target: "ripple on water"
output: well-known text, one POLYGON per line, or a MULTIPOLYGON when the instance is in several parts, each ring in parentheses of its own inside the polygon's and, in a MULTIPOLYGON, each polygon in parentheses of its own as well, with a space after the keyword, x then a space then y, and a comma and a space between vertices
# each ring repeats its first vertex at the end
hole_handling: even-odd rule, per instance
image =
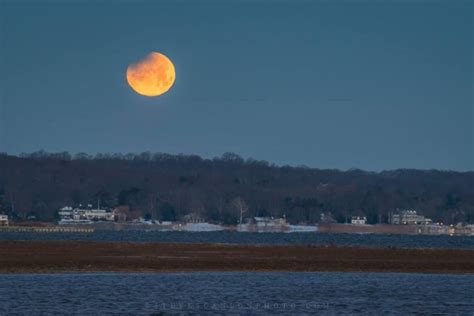
POLYGON ((331 314, 347 313, 354 314, 455 314, 459 315, 472 313, 474 306, 472 295, 474 291, 474 276, 466 275, 449 275, 382 273, 199 273, 139 274, 111 273, 109 274, 36 274, 0 275, 0 314, 88 314, 121 313, 126 314, 197 313, 276 314, 314 313, 331 314))

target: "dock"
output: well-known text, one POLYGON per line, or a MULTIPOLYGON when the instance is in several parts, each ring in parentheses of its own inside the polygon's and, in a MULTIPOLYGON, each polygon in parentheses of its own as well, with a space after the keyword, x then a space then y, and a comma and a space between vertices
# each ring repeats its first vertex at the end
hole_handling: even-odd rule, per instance
POLYGON ((76 227, 63 227, 55 226, 47 227, 15 226, 0 226, 0 232, 19 232, 42 233, 92 233, 96 230, 94 228, 76 227))

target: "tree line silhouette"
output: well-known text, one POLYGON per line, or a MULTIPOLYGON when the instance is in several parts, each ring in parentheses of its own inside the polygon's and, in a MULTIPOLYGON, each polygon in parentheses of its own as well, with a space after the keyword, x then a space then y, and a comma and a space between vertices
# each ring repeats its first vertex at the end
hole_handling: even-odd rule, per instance
POLYGON ((447 223, 474 222, 474 172, 402 169, 378 172, 371 172, 355 169, 345 171, 304 167, 277 166, 268 162, 254 159, 244 159, 235 153, 227 153, 213 159, 204 159, 195 155, 172 155, 163 153, 117 154, 98 154, 94 156, 84 153, 72 155, 66 152, 50 153, 41 151, 15 156, 0 153, 0 213, 5 213, 18 220, 33 218, 47 221, 54 220, 58 209, 66 205, 92 204, 110 208, 119 207, 126 209, 131 218, 140 216, 161 220, 181 220, 185 215, 194 214, 211 222, 234 224, 238 222, 243 206, 245 210, 244 217, 261 216, 285 217, 291 223, 318 223, 322 213, 329 214, 338 222, 346 222, 354 215, 366 215, 369 223, 386 223, 391 214, 400 209, 414 209, 436 221, 447 223))

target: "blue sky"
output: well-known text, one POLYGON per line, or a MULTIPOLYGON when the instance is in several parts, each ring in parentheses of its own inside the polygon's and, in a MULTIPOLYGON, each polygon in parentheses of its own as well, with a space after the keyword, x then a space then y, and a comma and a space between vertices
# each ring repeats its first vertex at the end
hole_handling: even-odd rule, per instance
POLYGON ((212 157, 231 151, 241 155, 283 164, 328 168, 377 170, 403 168, 474 170, 473 57, 473 3, 468 1, 353 1, 274 1, 254 1, 137 1, 49 1, 1 1, 0 92, 0 151, 15 154, 39 150, 81 152, 140 152, 144 151, 195 154, 212 157), (141 97, 128 87, 125 76, 126 67, 152 51, 163 52, 174 62, 177 73, 175 85, 166 95, 155 98, 141 97))

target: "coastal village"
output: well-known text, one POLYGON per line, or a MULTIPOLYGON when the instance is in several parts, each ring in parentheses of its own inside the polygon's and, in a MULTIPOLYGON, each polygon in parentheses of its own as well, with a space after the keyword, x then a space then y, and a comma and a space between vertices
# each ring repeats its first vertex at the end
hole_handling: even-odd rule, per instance
MULTIPOLYGON (((474 225, 459 223, 455 225, 446 225, 440 222, 434 222, 429 218, 425 217, 415 210, 401 210, 391 215, 387 224, 368 224, 366 216, 352 216, 349 223, 337 223, 330 214, 322 214, 318 224, 302 224, 294 225, 287 222, 286 218, 262 217, 245 217, 241 216, 240 221, 234 225, 224 225, 217 223, 209 223, 197 214, 192 213, 185 215, 180 221, 160 221, 149 218, 129 218, 120 208, 108 209, 93 206, 89 204, 85 206, 80 205, 76 207, 66 206, 60 209, 57 213, 59 217, 57 224, 46 225, 51 230, 51 226, 55 227, 54 231, 79 231, 85 227, 86 231, 91 231, 103 229, 113 229, 117 230, 136 229, 167 231, 179 231, 202 232, 217 231, 256 232, 304 232, 357 233, 406 234, 442 235, 451 235, 474 236, 474 225), (67 227, 75 229, 64 229, 67 227)), ((25 225, 10 222, 8 215, 0 214, 0 231, 13 230, 18 226, 25 230, 25 225)), ((45 225, 38 225, 44 228, 45 225)))

